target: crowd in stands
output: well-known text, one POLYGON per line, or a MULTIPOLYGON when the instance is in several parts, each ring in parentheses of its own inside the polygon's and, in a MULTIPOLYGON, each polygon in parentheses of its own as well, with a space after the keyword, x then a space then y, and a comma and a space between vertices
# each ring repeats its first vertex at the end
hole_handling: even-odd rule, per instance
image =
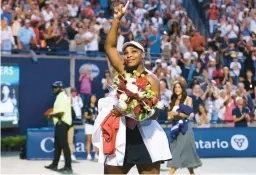
MULTIPOLYGON (((167 120, 168 103, 172 94, 172 84, 176 81, 183 81, 187 86, 187 93, 193 98, 194 117, 193 119, 198 126, 205 127, 220 123, 238 126, 248 126, 255 118, 256 86, 256 76, 255 72, 256 64, 256 9, 253 1, 235 0, 215 0, 209 1, 195 0, 201 7, 203 14, 209 25, 209 36, 203 36, 195 27, 182 5, 183 0, 131 0, 127 15, 122 20, 118 38, 117 47, 120 52, 124 42, 132 40, 143 40, 147 49, 147 58, 145 62, 146 66, 159 77, 161 88, 161 99, 166 107, 166 111, 160 116, 159 120, 167 120), (157 58, 153 64, 148 58, 157 58)), ((99 0, 58 0, 54 1, 48 0, 24 0, 18 1, 11 0, 2 2, 1 13, 1 43, 2 53, 8 54, 11 49, 56 50, 84 53, 92 57, 98 57, 100 52, 104 53, 104 42, 112 23, 113 6, 121 1, 99 0)), ((107 93, 106 84, 112 80, 105 77, 103 81, 103 90, 107 93)), ((86 83, 90 78, 81 78, 81 85, 86 83)))

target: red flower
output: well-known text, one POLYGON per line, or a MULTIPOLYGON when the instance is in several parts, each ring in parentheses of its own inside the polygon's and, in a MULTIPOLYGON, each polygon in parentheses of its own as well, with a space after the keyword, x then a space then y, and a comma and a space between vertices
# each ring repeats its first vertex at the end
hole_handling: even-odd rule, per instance
POLYGON ((145 89, 147 85, 148 82, 146 77, 140 77, 142 78, 137 78, 136 81, 136 85, 141 89, 145 89))
POLYGON ((152 100, 148 98, 144 98, 141 100, 145 103, 151 108, 153 104, 152 100))
POLYGON ((159 102, 159 98, 154 97, 152 101, 153 103, 153 105, 155 105, 159 102))
POLYGON ((141 105, 137 105, 134 109, 134 113, 136 117, 140 117, 139 116, 142 111, 142 106, 141 105))
POLYGON ((124 82, 120 82, 117 86, 119 90, 125 91, 126 90, 126 86, 124 82))

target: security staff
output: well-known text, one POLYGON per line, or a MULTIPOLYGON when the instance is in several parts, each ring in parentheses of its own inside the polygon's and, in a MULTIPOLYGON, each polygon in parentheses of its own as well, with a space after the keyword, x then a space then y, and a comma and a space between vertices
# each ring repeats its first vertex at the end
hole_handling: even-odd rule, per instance
POLYGON ((60 172, 65 174, 69 174, 72 173, 71 160, 71 156, 69 147, 68 142, 68 131, 70 126, 72 122, 71 107, 71 103, 70 99, 64 91, 63 88, 63 84, 61 81, 57 81, 52 84, 53 91, 56 96, 56 100, 55 100, 53 108, 53 112, 48 115, 49 117, 53 119, 54 124, 55 128, 54 137, 54 147, 55 149, 54 154, 54 158, 53 162, 49 166, 45 166, 45 168, 60 172), (62 168, 58 170, 58 163, 60 158, 61 152, 61 150, 63 150, 65 159, 65 166, 62 168))

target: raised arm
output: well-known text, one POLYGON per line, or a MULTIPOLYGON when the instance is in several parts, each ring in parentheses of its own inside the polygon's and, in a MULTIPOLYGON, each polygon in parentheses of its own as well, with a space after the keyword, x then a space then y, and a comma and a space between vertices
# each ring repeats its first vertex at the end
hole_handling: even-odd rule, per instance
POLYGON ((105 46, 105 50, 108 56, 108 58, 111 64, 116 71, 120 73, 123 73, 124 69, 124 62, 119 53, 117 50, 117 35, 120 22, 121 19, 124 15, 129 4, 129 1, 127 1, 126 5, 121 4, 113 9, 115 10, 114 19, 112 23, 112 25, 106 39, 105 46))

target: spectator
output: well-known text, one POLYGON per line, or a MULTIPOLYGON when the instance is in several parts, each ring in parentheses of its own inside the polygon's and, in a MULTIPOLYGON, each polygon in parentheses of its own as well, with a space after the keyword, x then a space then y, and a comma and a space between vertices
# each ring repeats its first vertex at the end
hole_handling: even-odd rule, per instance
POLYGON ((18 34, 18 46, 20 50, 30 50, 30 41, 33 40, 33 43, 36 44, 37 47, 41 47, 40 46, 37 42, 36 40, 36 36, 34 31, 30 26, 30 21, 31 20, 27 19, 26 18, 24 26, 19 29, 18 34))
POLYGON ((244 107, 244 102, 243 98, 239 97, 237 97, 236 100, 236 106, 237 106, 232 112, 233 120, 235 124, 235 127, 245 127, 249 126, 247 124, 249 117, 248 113, 250 112, 244 107))
POLYGON ((1 15, 1 19, 6 18, 7 21, 7 25, 10 26, 12 22, 12 14, 11 9, 9 5, 5 5, 3 8, 3 13, 1 15))
POLYGON ((209 22, 210 30, 210 34, 213 34, 215 26, 216 24, 217 26, 218 20, 219 11, 217 5, 218 4, 213 3, 212 5, 211 3, 211 7, 208 13, 209 15, 209 22))
POLYGON ((209 128, 210 126, 211 115, 209 114, 204 106, 205 105, 200 104, 199 107, 198 113, 195 115, 196 123, 200 128, 209 128))
MULTIPOLYGON (((92 137, 94 121, 95 121, 97 114, 98 116, 97 100, 96 95, 91 95, 89 99, 89 103, 88 104, 85 108, 84 112, 85 126, 86 144, 87 154, 87 160, 92 160, 91 151, 91 143, 92 145, 91 137, 92 137)), ((98 158, 98 149, 96 149, 94 159, 97 160, 98 158)))
POLYGON ((80 94, 84 104, 87 104, 89 99, 88 98, 89 96, 92 92, 92 87, 91 82, 93 79, 88 73, 88 67, 87 69, 86 65, 82 65, 79 70, 80 74, 79 80, 80 84, 80 94))
POLYGON ((227 35, 230 43, 231 42, 237 43, 237 41, 239 30, 238 26, 236 25, 234 19, 232 19, 231 18, 230 23, 227 27, 227 35))
POLYGON ((103 87, 102 88, 104 92, 104 94, 106 97, 109 93, 109 86, 111 86, 113 82, 112 78, 110 77, 110 73, 107 69, 107 71, 105 71, 104 79, 103 77, 101 82, 103 87))
POLYGON ((73 111, 75 115, 75 119, 83 120, 82 119, 83 114, 82 116, 82 114, 83 102, 80 96, 80 94, 78 94, 75 88, 72 88, 71 91, 71 103, 73 111))
POLYGON ((158 33, 157 29, 153 27, 151 27, 151 34, 148 39, 149 45, 149 50, 152 57, 158 57, 160 53, 161 38, 159 34, 158 33))
POLYGON ((12 32, 11 27, 7 25, 7 21, 6 19, 2 19, 1 22, 1 29, 0 33, 1 37, 1 44, 0 42, 1 46, 2 54, 11 54, 12 47, 16 48, 16 46, 12 32))

